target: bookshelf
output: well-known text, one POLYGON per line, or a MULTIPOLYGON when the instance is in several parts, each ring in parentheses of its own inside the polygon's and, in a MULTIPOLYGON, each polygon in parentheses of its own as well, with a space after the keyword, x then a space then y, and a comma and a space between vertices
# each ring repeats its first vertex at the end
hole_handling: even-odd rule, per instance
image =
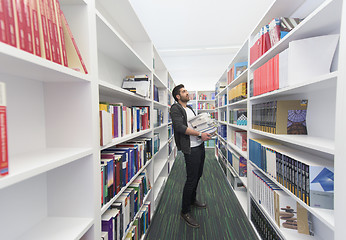
POLYGON ((245 41, 222 75, 216 83, 218 120, 221 126, 227 124, 227 139, 218 135, 215 156, 220 159, 219 149, 221 142, 228 142, 228 149, 247 159, 247 177, 240 177, 230 162, 229 155, 225 160, 219 161, 221 167, 227 170, 226 177, 230 180, 229 174, 239 179, 245 187, 245 191, 234 188, 235 193, 245 212, 251 221, 251 200, 252 198, 274 230, 283 239, 343 239, 344 231, 341 223, 346 209, 342 203, 346 193, 342 186, 342 178, 345 165, 342 159, 343 154, 344 138, 346 131, 343 123, 345 116, 341 106, 345 104, 345 90, 343 81, 346 75, 342 64, 346 62, 345 56, 346 48, 344 43, 346 22, 342 16, 346 8, 342 1, 338 0, 316 1, 289 1, 278 0, 273 2, 267 12, 245 41), (334 191, 334 209, 326 209, 310 206, 303 201, 280 183, 266 171, 260 168, 250 159, 249 139, 264 139, 273 140, 285 146, 294 151, 301 151, 311 156, 316 156, 324 159, 333 165, 335 178, 334 191), (253 87, 254 73, 278 54, 289 48, 292 42, 331 34, 339 34, 340 38, 330 68, 330 73, 321 74, 317 76, 313 75, 298 83, 254 96, 250 93, 253 87), (261 172, 277 185, 292 199, 298 203, 311 214, 314 236, 310 236, 278 226, 275 220, 265 208, 264 205, 255 200, 253 177, 251 174, 253 170, 261 172), (293 135, 275 134, 254 129, 252 125, 253 116, 252 105, 277 100, 293 100, 295 99, 307 99, 309 104, 306 119, 308 131, 308 135, 293 135), (250 59, 251 49, 255 35, 275 17, 295 17, 304 19, 283 38, 250 65, 250 59), (229 103, 229 90, 243 83, 247 84, 246 98, 229 103), (230 140, 234 131, 245 131, 247 135, 247 151, 243 151, 230 140), (238 125, 230 120, 231 110, 247 110, 247 125, 238 125), (229 73, 235 63, 248 62, 248 68, 228 83, 229 73), (325 116, 328 116, 328 124, 324 123, 325 116), (227 103, 222 102, 226 94, 227 103), (222 114, 225 114, 225 120, 221 119, 222 114))
POLYGON ((2 63, 0 67, 1 82, 6 82, 9 159, 9 175, 0 178, 0 223, 2 227, 1 237, 5 239, 49 239, 53 237, 59 239, 101 239, 101 216, 122 192, 119 193, 109 202, 101 208, 100 151, 138 137, 153 137, 156 132, 160 133, 161 143, 160 150, 137 173, 122 190, 123 192, 140 173, 146 169, 152 188, 145 200, 151 201, 151 213, 155 214, 155 208, 160 199, 159 194, 169 174, 169 168, 173 165, 177 150, 173 140, 171 144, 171 153, 168 152, 168 125, 169 118, 168 109, 172 102, 171 91, 175 84, 128 0, 113 1, 109 0, 86 1, 82 0, 61 0, 60 3, 89 73, 84 74, 5 44, 0 42, 0 58, 2 63), (150 106, 150 123, 154 121, 153 108, 161 109, 165 117, 163 124, 155 129, 151 123, 150 128, 114 139, 104 146, 100 146, 99 101, 112 102, 121 102, 126 106, 150 106), (128 75, 147 74, 151 80, 150 88, 151 92, 150 98, 145 98, 121 88, 123 78, 128 75), (153 85, 158 86, 163 92, 163 98, 158 102, 153 100, 153 85), (23 204, 23 196, 25 196, 25 208, 17 207, 23 204))

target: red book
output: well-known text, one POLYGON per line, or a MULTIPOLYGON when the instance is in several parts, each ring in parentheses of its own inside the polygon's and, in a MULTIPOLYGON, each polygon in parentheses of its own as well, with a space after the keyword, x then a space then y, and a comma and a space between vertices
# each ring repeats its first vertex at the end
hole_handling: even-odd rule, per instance
POLYGON ((53 35, 55 48, 56 58, 56 63, 61 64, 62 64, 62 60, 60 44, 60 40, 58 30, 56 12, 57 12, 55 4, 55 0, 48 0, 49 8, 51 12, 51 16, 53 31, 54 37, 53 35))
POLYGON ((86 74, 88 73, 87 69, 77 45, 66 19, 66 18, 62 11, 61 12, 62 25, 65 39, 65 44, 68 62, 68 67, 78 71, 82 71, 86 74))
POLYGON ((33 42, 32 30, 31 19, 31 15, 30 4, 29 0, 22 0, 23 2, 24 24, 25 22, 25 38, 26 44, 25 42, 26 47, 26 51, 33 54, 34 53, 33 42))
POLYGON ((51 50, 50 45, 47 19, 45 11, 45 5, 43 0, 35 0, 37 1, 38 11, 39 32, 40 34, 41 52, 41 56, 47 59, 47 60, 51 60, 51 50))
POLYGON ((117 160, 116 163, 116 190, 115 194, 119 193, 121 188, 120 173, 121 169, 122 171, 121 167, 122 161, 117 160))
POLYGON ((261 56, 268 51, 271 47, 271 45, 269 33, 269 26, 267 25, 263 27, 262 44, 262 49, 261 56))
POLYGON ((49 41, 50 45, 50 49, 52 57, 52 61, 56 63, 57 63, 57 58, 55 42, 54 35, 54 31, 52 19, 52 13, 50 9, 50 0, 42 0, 44 3, 45 15, 46 15, 48 30, 49 41))
POLYGON ((15 11, 15 25, 17 40, 17 47, 22 50, 26 50, 26 43, 25 39, 26 33, 26 29, 24 13, 24 5, 23 0, 14 0, 14 4, 13 4, 15 11))
POLYGON ((30 0, 31 16, 32 24, 31 22, 32 28, 32 32, 34 51, 35 55, 42 57, 41 56, 41 43, 40 39, 39 22, 39 18, 37 2, 36 0, 30 0))
POLYGON ((57 23, 58 29, 59 38, 60 42, 60 46, 62 58, 62 62, 64 66, 68 67, 68 62, 67 58, 65 42, 63 29, 62 25, 62 21, 61 16, 62 12, 60 6, 59 0, 55 0, 56 12, 57 23))
POLYGON ((6 96, 5 83, 0 83, 0 137, 1 135, 0 142, 0 176, 4 176, 8 174, 8 147, 7 126, 7 117, 6 100, 6 96))
POLYGON ((17 47, 16 31, 15 24, 15 15, 14 11, 13 2, 12 0, 1 0, 3 1, 4 11, 6 19, 6 23, 7 39, 8 40, 7 43, 12 46, 17 47))
POLYGON ((6 17, 5 11, 5 7, 4 0, 0 0, 0 41, 4 43, 8 44, 7 28, 6 17))
POLYGON ((274 58, 274 67, 275 79, 274 81, 275 89, 279 89, 279 80, 280 82, 279 75, 279 54, 277 54, 274 58))

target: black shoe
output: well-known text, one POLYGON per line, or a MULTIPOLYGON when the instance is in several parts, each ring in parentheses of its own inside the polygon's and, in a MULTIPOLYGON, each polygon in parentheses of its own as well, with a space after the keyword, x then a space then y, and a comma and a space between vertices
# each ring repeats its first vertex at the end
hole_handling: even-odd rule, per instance
POLYGON ((190 227, 197 228, 200 226, 198 223, 192 216, 189 212, 185 214, 184 215, 181 211, 181 216, 190 227))
POLYGON ((191 205, 198 208, 207 208, 207 204, 205 203, 203 203, 197 200, 195 200, 195 202, 191 205))

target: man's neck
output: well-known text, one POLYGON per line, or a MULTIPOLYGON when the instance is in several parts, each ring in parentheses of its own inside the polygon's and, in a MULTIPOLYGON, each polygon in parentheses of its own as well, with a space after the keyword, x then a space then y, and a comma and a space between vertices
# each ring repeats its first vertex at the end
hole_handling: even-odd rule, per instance
POLYGON ((185 109, 187 106, 187 102, 178 101, 180 105, 184 107, 185 109))

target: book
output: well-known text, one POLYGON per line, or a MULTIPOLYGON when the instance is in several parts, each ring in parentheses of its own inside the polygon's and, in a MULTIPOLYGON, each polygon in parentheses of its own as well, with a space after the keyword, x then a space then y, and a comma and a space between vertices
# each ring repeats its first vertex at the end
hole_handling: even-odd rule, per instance
POLYGON ((14 13, 14 17, 15 29, 16 33, 15 35, 17 39, 16 40, 17 44, 17 48, 18 48, 25 51, 27 50, 26 44, 27 46, 26 37, 26 28, 25 19, 24 6, 24 2, 21 0, 14 0, 13 3, 14 13))
POLYGON ((6 92, 6 88, 5 83, 1 82, 0 83, 0 133, 1 137, 0 144, 0 177, 4 176, 9 174, 9 170, 8 151, 8 143, 7 122, 7 111, 6 92))
POLYGON ((69 26, 65 16, 63 12, 61 10, 61 16, 63 32, 65 43, 65 45, 67 56, 68 67, 80 72, 82 72, 86 74, 88 73, 86 66, 81 55, 81 53, 78 47, 75 39, 69 26))
POLYGON ((5 21, 6 25, 5 26, 7 38, 7 44, 8 44, 14 47, 17 47, 17 39, 15 25, 15 16, 14 1, 10 0, 2 0, 3 4, 5 21))
POLYGON ((34 54, 41 57, 41 42, 40 37, 39 20, 39 16, 37 0, 29 0, 30 7, 31 13, 31 20, 33 44, 33 50, 34 54))
POLYGON ((252 128, 258 130, 276 134, 298 134, 307 135, 307 125, 306 121, 307 107, 308 100, 287 100, 283 101, 279 100, 279 101, 268 102, 264 103, 256 104, 252 106, 252 128))
POLYGON ((248 66, 248 62, 237 62, 239 63, 235 63, 234 66, 234 79, 236 79, 238 77, 246 70, 248 66))
POLYGON ((50 60, 52 59, 51 52, 49 36, 48 24, 48 20, 46 14, 44 1, 40 0, 36 0, 38 13, 39 34, 40 40, 41 45, 40 43, 41 50, 40 48, 41 53, 41 57, 46 58, 44 59, 50 60))
POLYGON ((53 3, 55 3, 55 10, 57 26, 58 39, 57 43, 58 41, 60 45, 60 53, 62 60, 61 60, 63 65, 67 67, 68 67, 68 62, 66 50, 65 39, 63 28, 62 23, 63 25, 61 14, 62 16, 62 13, 59 0, 53 0, 53 3))

